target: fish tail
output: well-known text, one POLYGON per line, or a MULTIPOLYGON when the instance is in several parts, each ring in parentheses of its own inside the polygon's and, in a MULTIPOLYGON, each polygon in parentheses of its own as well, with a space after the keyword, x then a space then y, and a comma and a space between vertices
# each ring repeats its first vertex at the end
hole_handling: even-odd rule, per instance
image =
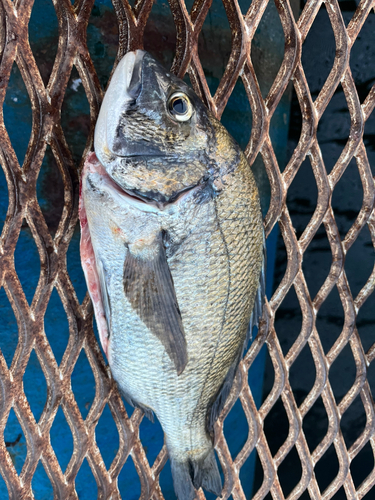
POLYGON ((222 483, 218 467, 213 448, 211 448, 208 454, 202 459, 196 460, 193 458, 189 458, 185 461, 181 461, 171 458, 171 465, 174 487, 178 500, 194 500, 196 497, 196 491, 201 487, 214 494, 220 496, 222 488, 222 483))

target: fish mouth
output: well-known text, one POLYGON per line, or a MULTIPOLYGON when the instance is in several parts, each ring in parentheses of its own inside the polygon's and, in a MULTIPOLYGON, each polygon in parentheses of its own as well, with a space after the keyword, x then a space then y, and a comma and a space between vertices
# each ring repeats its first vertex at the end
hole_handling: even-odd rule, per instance
POLYGON ((180 190, 174 193, 168 197, 156 191, 152 191, 142 192, 136 189, 131 190, 127 189, 120 188, 128 195, 133 197, 147 204, 155 204, 158 208, 163 209, 167 206, 174 203, 178 201, 185 195, 199 186, 196 184, 180 190))
POLYGON ((169 197, 157 191, 150 190, 143 192, 136 188, 132 189, 121 186, 110 175, 98 159, 95 153, 91 153, 85 164, 83 175, 86 173, 94 173, 100 175, 107 191, 114 193, 118 196, 120 195, 122 199, 137 208, 142 210, 151 211, 162 211, 166 209, 170 206, 178 203, 193 191, 202 188, 202 182, 186 187, 174 192, 169 197))

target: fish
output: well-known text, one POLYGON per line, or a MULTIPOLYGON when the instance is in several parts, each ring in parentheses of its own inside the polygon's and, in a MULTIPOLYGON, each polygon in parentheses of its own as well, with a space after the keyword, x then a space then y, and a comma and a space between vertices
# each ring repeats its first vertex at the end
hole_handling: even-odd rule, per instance
POLYGON ((136 50, 126 54, 116 67, 102 103, 95 128, 94 151, 88 154, 82 171, 80 192, 81 260, 98 327, 99 336, 113 376, 123 397, 132 405, 142 409, 151 420, 156 415, 163 429, 172 472, 175 493, 179 500, 193 500, 200 487, 219 496, 223 488, 213 444, 215 423, 226 401, 253 324, 258 323, 264 298, 264 234, 258 189, 250 167, 239 145, 202 102, 189 85, 167 70, 146 51, 136 50))

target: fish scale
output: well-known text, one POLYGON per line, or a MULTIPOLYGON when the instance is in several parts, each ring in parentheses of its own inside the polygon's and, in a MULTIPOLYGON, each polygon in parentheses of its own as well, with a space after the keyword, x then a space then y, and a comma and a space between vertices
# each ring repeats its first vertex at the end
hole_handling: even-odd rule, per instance
POLYGON ((123 395, 130 403, 143 409, 149 417, 155 413, 163 428, 171 464, 175 490, 179 500, 193 500, 196 488, 201 487, 220 495, 221 481, 213 449, 212 425, 223 407, 244 347, 258 288, 262 285, 264 238, 258 192, 249 165, 236 143, 184 82, 169 74, 147 53, 136 51, 125 56, 116 70, 104 99, 95 132, 95 152, 87 157, 83 171, 80 216, 82 228, 81 258, 98 325, 99 334, 114 377, 123 395), (177 117, 171 113, 173 99, 180 100, 178 110, 183 116, 177 117))

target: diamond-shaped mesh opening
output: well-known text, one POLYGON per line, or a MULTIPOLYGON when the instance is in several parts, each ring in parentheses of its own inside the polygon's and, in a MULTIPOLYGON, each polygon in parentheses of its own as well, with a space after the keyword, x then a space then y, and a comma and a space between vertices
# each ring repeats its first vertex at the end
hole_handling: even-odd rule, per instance
MULTIPOLYGON (((118 487, 122 498, 125 498, 131 500, 135 500, 139 498, 141 491, 139 477, 135 468, 133 460, 130 455, 122 469, 120 474, 118 478, 118 487)), ((168 479, 168 486, 172 482, 168 479)), ((164 494, 166 497, 168 495, 164 494)))
POLYGON ((67 270, 70 278, 72 282, 75 292, 80 303, 82 303, 87 293, 87 289, 81 264, 80 259, 76 258, 79 254, 80 236, 80 231, 79 224, 77 224, 74 230, 68 249, 66 259, 67 270))
POLYGON ((346 345, 334 362, 330 368, 329 373, 329 378, 331 386, 335 395, 337 404, 339 404, 342 399, 352 386, 356 378, 356 367, 351 348, 349 344, 346 345))
POLYGON ((251 50, 251 56, 257 78, 260 83, 260 87, 263 98, 266 97, 274 81, 282 63, 284 54, 284 42, 283 44, 284 35, 279 15, 274 2, 268 2, 265 12, 257 28, 251 50))
MULTIPOLYGON (((290 91, 290 104, 289 113, 287 113, 287 119, 289 115, 288 126, 288 132, 287 143, 286 158, 285 165, 287 165, 291 158, 300 140, 302 131, 303 123, 303 116, 301 110, 300 104, 294 87, 290 91)), ((283 117, 285 121, 285 117, 283 116, 283 117)), ((284 165, 280 165, 281 167, 284 165)))
POLYGON ((63 411, 60 406, 58 409, 50 431, 50 436, 51 444, 57 457, 60 467, 63 473, 64 473, 71 459, 73 452, 73 439, 71 431, 63 411))
POLYGON ((4 497, 4 500, 8 500, 9 498, 9 497, 6 484, 2 476, 0 474, 0 494, 3 499, 4 497))
POLYGON ((243 447, 247 439, 248 435, 248 431, 249 427, 246 416, 242 407, 240 400, 237 400, 224 422, 224 434, 232 457, 236 457, 243 447))
POLYGON ((263 388, 263 384, 259 384, 259 373, 263 373, 265 369, 266 362, 267 356, 267 349, 264 344, 259 353, 251 365, 249 369, 248 378, 248 382, 254 402, 258 410, 260 407, 262 402, 263 388))
MULTIPOLYGON (((283 94, 271 118, 270 125, 270 137, 272 144, 279 166, 282 173, 293 151, 286 150, 285 145, 287 142, 290 134, 289 119, 289 114, 291 106, 291 100, 292 84, 290 83, 283 94)), ((301 131, 293 130, 294 139, 298 141, 300 132, 301 131)), ((299 122, 297 108, 294 112, 297 117, 295 128, 298 129, 299 122)), ((299 110, 298 102, 297 107, 299 110)))
POLYGON ((18 328, 16 319, 14 313, 4 289, 5 288, 0 288, 0 316, 2 319, 1 330, 1 337, 7 339, 6 343, 2 343, 1 348, 1 352, 9 368, 12 362, 15 351, 17 347, 18 341, 18 328))
POLYGON ((373 70, 373 62, 371 52, 371 45, 369 42, 373 34, 374 28, 374 13, 372 12, 365 20, 358 36, 357 36, 350 53, 350 67, 356 83, 356 87, 362 104, 375 80, 375 76, 373 70))
POLYGON ((321 225, 317 230, 311 242, 304 253, 303 266, 304 274, 311 298, 314 299, 321 288, 327 277, 331 268, 332 260, 331 248, 324 225, 321 225))
POLYGON ((240 77, 237 81, 228 101, 222 116, 221 121, 234 138, 235 137, 242 149, 245 149, 249 141, 251 131, 252 115, 250 106, 242 80, 240 77))
POLYGON ((265 354, 265 371, 263 383, 263 391, 261 403, 263 404, 273 387, 275 382, 275 372, 272 363, 270 355, 266 344, 264 347, 266 351, 265 354))
POLYGON ((218 87, 223 74, 226 68, 232 47, 232 35, 227 16, 225 14, 225 9, 222 1, 213 2, 204 21, 199 37, 198 47, 199 57, 210 89, 211 95, 214 95, 218 87), (210 48, 214 45, 217 47, 213 54, 210 48))
MULTIPOLYGON (((326 8, 323 4, 315 18, 314 22, 311 27, 302 48, 302 56, 301 60, 307 79, 307 83, 314 100, 322 88, 333 66, 335 55, 335 47, 336 49, 334 34, 332 27, 326 8)), ((305 10, 308 8, 305 5, 305 10)))
POLYGON ((20 474, 26 458, 27 451, 25 437, 22 429, 13 408, 11 408, 6 424, 4 432, 4 438, 5 446, 10 458, 13 465, 17 473, 20 474))
POLYGON ((151 14, 146 24, 144 36, 144 49, 146 50, 160 61, 164 67, 169 69, 172 65, 175 54, 176 46, 176 29, 170 7, 167 0, 157 0, 153 5, 151 14))
MULTIPOLYGON (((375 364, 373 361, 368 368, 368 379, 372 394, 375 390, 375 364)), ((374 348, 374 343, 373 346, 374 348)))
POLYGON ((254 449, 246 460, 243 464, 240 470, 240 479, 242 488, 244 492, 246 498, 251 498, 251 494, 253 490, 254 486, 254 472, 256 464, 257 454, 256 449, 254 449))
POLYGON ((44 84, 47 85, 51 74, 58 47, 58 23, 53 4, 50 0, 36 0, 33 6, 28 27, 30 45, 37 65, 44 84))
POLYGON ((279 449, 284 443, 288 437, 289 429, 289 422, 285 408, 281 399, 279 398, 274 405, 271 410, 266 417, 264 423, 264 431, 270 446, 270 449, 272 456, 275 456, 279 449))
POLYGON ((27 300, 31 305, 38 282, 40 274, 40 259, 37 247, 31 232, 25 220, 23 220, 21 229, 14 253, 14 263, 16 272, 21 284, 24 295, 25 294, 27 300))
POLYGON ((42 165, 39 174, 37 184, 37 195, 38 201, 48 227, 52 236, 54 236, 60 221, 64 206, 64 190, 61 175, 59 171, 58 166, 51 149, 50 149, 49 145, 46 150, 42 165))
POLYGON ((49 301, 44 318, 44 327, 46 335, 54 354, 57 363, 60 364, 69 340, 69 326, 67 316, 58 293, 54 287, 49 301))
POLYGON ((90 467, 86 458, 82 464, 75 480, 75 486, 76 490, 79 500, 89 500, 97 497, 97 492, 98 488, 90 467))
MULTIPOLYGON (((317 137, 327 172, 330 172, 340 156, 348 140, 350 129, 350 115, 347 102, 341 85, 339 85, 336 90, 322 116, 319 122, 317 133, 317 137)), ((337 190, 335 189, 333 197, 337 196, 337 190)))
MULTIPOLYGON (((262 463, 259 456, 259 452, 256 448, 255 452, 256 454, 256 472, 254 478, 254 482, 253 493, 258 491, 260 488, 264 487, 266 479, 264 476, 264 471, 262 463)), ((264 489, 264 498, 267 500, 272 500, 272 497, 270 493, 268 493, 269 489, 265 488, 264 489)))
POLYGON ((277 239, 276 256, 274 275, 274 289, 276 290, 280 284, 285 275, 287 267, 287 254, 285 246, 284 241, 280 232, 277 239))
POLYGON ((287 203, 289 212, 293 225, 296 230, 296 234, 297 238, 300 238, 310 221, 317 203, 318 195, 318 191, 311 164, 308 160, 302 163, 302 164, 288 190, 287 203))
POLYGON ((9 203, 8 190, 6 180, 4 172, 2 168, 0 168, 0 235, 3 228, 3 227, 8 209, 8 201, 9 203))
POLYGON ((41 462, 39 462, 33 476, 32 485, 33 492, 35 500, 44 500, 48 498, 53 498, 53 490, 52 485, 41 462))
POLYGON ((322 305, 317 315, 316 323, 317 327, 323 347, 326 353, 328 352, 340 335, 342 331, 344 323, 344 312, 337 288, 333 288, 328 297, 322 305))
POLYGON ((357 166, 355 160, 353 159, 345 171, 335 188, 332 199, 332 207, 334 211, 336 221, 342 240, 344 238, 353 224, 362 206, 363 194, 363 189, 357 166))
POLYGON ((280 482, 285 498, 288 496, 301 479, 302 471, 301 462, 297 451, 295 447, 293 447, 285 459, 281 464, 278 469, 278 474, 280 482))
POLYGON ((270 195, 271 197, 270 188, 270 182, 268 177, 266 171, 265 165, 261 154, 258 154, 254 161, 252 165, 252 169, 259 191, 261 194, 261 206, 262 212, 265 217, 269 209, 270 205, 270 195))
POLYGON ((75 67, 73 67, 71 73, 65 95, 61 111, 61 124, 64 131, 65 137, 71 150, 74 161, 78 164, 83 153, 90 130, 90 110, 81 77, 75 67))
POLYGON ((370 475, 374 468, 374 456, 372 448, 370 443, 366 443, 366 444, 354 459, 351 463, 350 468, 354 483, 357 489, 363 481, 370 475))
POLYGON ((19 69, 16 63, 14 63, 10 72, 9 80, 5 100, 3 106, 3 112, 6 129, 19 162, 22 166, 27 149, 31 133, 32 123, 32 117, 31 102, 19 69))
POLYGON ((322 398, 318 397, 307 414, 304 416, 303 425, 303 429, 306 439, 308 445, 311 453, 316 449, 326 435, 328 430, 329 423, 327 413, 322 398))
POLYGON ((47 399, 47 384, 37 356, 34 350, 30 353, 30 356, 23 379, 23 388, 35 419, 38 421, 41 415, 47 399))
POLYGON ((367 300, 360 309, 357 316, 356 325, 365 352, 369 351, 368 350, 374 342, 373 334, 375 327, 375 320, 373 316, 373 306, 371 300, 367 300))
POLYGON ((340 424, 345 440, 346 447, 349 449, 357 439, 361 436, 364 431, 366 427, 367 420, 366 415, 361 397, 359 395, 349 407, 342 417, 340 424))
POLYGON ((289 370, 289 379, 297 405, 300 406, 313 388, 316 381, 316 369, 313 357, 312 356, 310 347, 307 343, 303 348, 289 370))
POLYGON ((117 53, 119 34, 118 26, 115 13, 110 2, 96 0, 92 9, 87 29, 87 45, 102 88, 106 88, 117 53))
POLYGON ((95 429, 95 438, 105 464, 106 468, 109 469, 118 451, 119 445, 119 438, 117 429, 108 405, 106 405, 101 415, 98 423, 95 429))
POLYGON ((149 420, 144 417, 140 426, 140 438, 150 466, 152 466, 154 463, 164 444, 164 434, 161 426, 157 418, 155 418, 153 423, 149 420))
POLYGON ((95 381, 92 369, 89 363, 84 349, 82 349, 75 365, 71 378, 72 389, 77 403, 83 419, 87 417, 95 396, 95 381))
POLYGON ((275 327, 284 356, 286 355, 299 335, 301 330, 302 322, 302 314, 297 296, 294 287, 291 287, 286 296, 282 304, 276 313, 275 320, 275 327), (279 319, 284 320, 279 322, 279 319))
POLYGON ((333 443, 315 466, 314 470, 319 487, 320 491, 323 492, 335 478, 339 471, 339 463, 336 451, 333 443))

